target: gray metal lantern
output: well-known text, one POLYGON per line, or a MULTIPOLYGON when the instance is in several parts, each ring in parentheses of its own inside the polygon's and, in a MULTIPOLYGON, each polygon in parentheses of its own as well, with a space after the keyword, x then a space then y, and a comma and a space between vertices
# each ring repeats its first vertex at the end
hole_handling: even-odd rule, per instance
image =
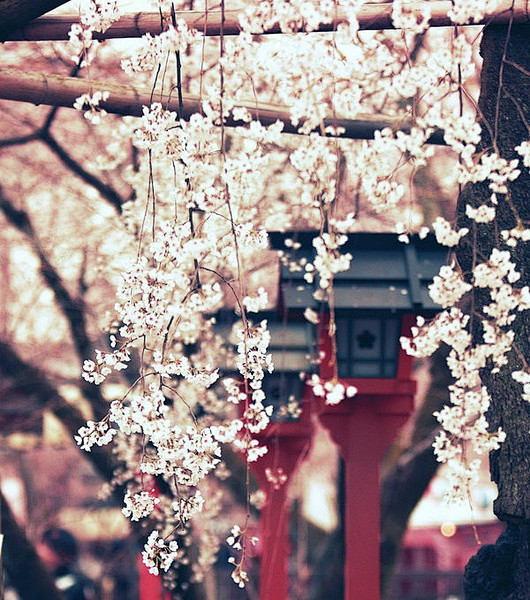
MULTIPOLYGON (((413 235, 409 244, 401 243, 396 234, 376 233, 356 233, 347 235, 348 239, 340 251, 352 253, 350 268, 335 275, 333 285, 334 304, 336 316, 337 365, 340 378, 395 378, 397 374, 402 318, 406 314, 433 314, 440 308, 432 302, 428 292, 428 287, 441 266, 446 263, 447 251, 430 235, 423 239, 413 235)), ((317 232, 292 232, 288 233, 269 233, 271 248, 283 251, 280 284, 280 300, 283 313, 291 322, 297 318, 301 319, 306 306, 319 312, 321 304, 313 297, 319 281, 308 283, 304 277, 306 264, 313 260, 315 251, 312 243, 317 232)))
POLYGON ((337 333, 337 361, 339 377, 345 378, 396 377, 401 317, 388 315, 356 316, 344 314, 336 317, 337 333))

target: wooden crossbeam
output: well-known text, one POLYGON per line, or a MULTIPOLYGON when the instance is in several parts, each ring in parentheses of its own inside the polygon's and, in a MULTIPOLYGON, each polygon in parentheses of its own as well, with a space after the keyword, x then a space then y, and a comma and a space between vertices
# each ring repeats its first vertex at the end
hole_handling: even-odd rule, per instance
MULTIPOLYGON (((155 92, 147 88, 103 82, 91 81, 70 77, 23 71, 9 68, 0 69, 0 99, 10 100, 55 106, 72 107, 75 99, 88 91, 108 91, 110 95, 100 106, 109 113, 122 115, 141 116, 143 106, 148 106, 154 101, 161 102, 167 109, 178 112, 178 101, 176 92, 171 94, 155 92)), ((334 126, 343 128, 345 132, 340 137, 352 139, 372 139, 376 131, 389 127, 395 130, 407 131, 411 124, 406 121, 392 117, 375 117, 368 115, 358 119, 329 118, 325 120, 325 126, 334 126)), ((291 122, 288 108, 250 102, 239 102, 238 106, 247 108, 255 119, 267 126, 280 120, 284 125, 284 133, 299 134, 298 129, 291 122)), ((192 114, 200 112, 200 98, 183 93, 183 119, 188 120, 192 114)), ((444 145, 443 134, 439 130, 432 135, 428 143, 444 145)), ((246 126, 245 122, 229 117, 226 126, 246 126)))
MULTIPOLYGON (((67 16, 46 16, 36 20, 13 33, 8 39, 16 41, 34 41, 67 40, 70 27, 80 19, 76 14, 67 16)), ((162 31, 160 14, 153 12, 139 12, 124 15, 105 32, 93 35, 97 39, 126 38, 140 37, 147 33, 154 35, 162 31)), ((530 6, 528 0, 501 0, 497 9, 492 13, 486 15, 479 24, 494 23, 507 23, 511 18, 515 22, 530 22, 530 6)), ((391 17, 392 11, 392 3, 368 4, 362 6, 358 14, 360 30, 394 29, 391 17)), ((221 29, 221 11, 183 11, 176 13, 176 17, 185 21, 188 25, 209 36, 219 36, 221 29)), ((430 25, 434 27, 443 27, 453 25, 448 16, 451 5, 450 1, 437 0, 428 2, 414 2, 406 5, 420 15, 427 4, 431 11, 430 25)), ((236 35, 240 33, 239 17, 240 11, 231 10, 225 12, 223 35, 236 35)), ((331 23, 322 25, 318 28, 317 32, 327 32, 334 31, 338 25, 346 21, 346 16, 343 10, 338 9, 336 16, 331 23)), ((271 34, 282 33, 278 24, 264 33, 271 34)), ((306 28, 302 25, 298 31, 304 32, 306 28)))

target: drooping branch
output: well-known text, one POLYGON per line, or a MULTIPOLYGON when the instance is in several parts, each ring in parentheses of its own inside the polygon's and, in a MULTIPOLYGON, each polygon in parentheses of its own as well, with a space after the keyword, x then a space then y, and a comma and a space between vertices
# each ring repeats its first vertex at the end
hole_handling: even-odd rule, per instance
MULTIPOLYGON (((65 427, 72 438, 77 433, 78 429, 86 424, 86 420, 77 408, 64 399, 42 371, 20 357, 10 344, 0 340, 0 375, 10 380, 12 391, 34 398, 39 405, 50 410, 65 427)), ((89 461, 101 477, 106 481, 112 481, 116 462, 109 447, 94 445, 89 453, 83 452, 83 456, 89 461)), ((201 584, 192 584, 183 595, 184 600, 205 600, 201 584)), ((147 528, 154 524, 148 522, 133 522, 132 526, 134 533, 139 540, 145 536, 147 528)), ((189 582, 191 578, 190 566, 183 564, 178 567, 181 581, 189 582)), ((114 489, 114 496, 118 502, 122 502, 125 486, 118 485, 114 489)), ((171 495, 171 490, 163 478, 158 478, 157 482, 160 490, 171 495)))
MULTIPOLYGON (((38 41, 67 40, 71 26, 79 21, 79 17, 75 15, 43 17, 14 32, 8 39, 16 41, 38 41)), ((104 33, 95 33, 94 38, 102 39, 141 37, 147 33, 155 35, 162 31, 160 14, 153 12, 139 12, 124 15, 104 33)), ((358 13, 359 29, 366 30, 394 29, 392 21, 392 2, 386 3, 363 4, 358 13)), ((208 36, 219 36, 221 27, 221 11, 208 11, 208 15, 203 11, 182 11, 176 13, 176 19, 185 21, 189 28, 194 28, 208 36)), ((449 1, 434 1, 430 2, 416 2, 406 5, 420 15, 427 4, 431 11, 430 26, 435 27, 444 27, 453 25, 448 15, 451 5, 449 1)), ((511 0, 502 0, 496 10, 484 17, 479 24, 492 22, 501 23, 509 21, 512 5, 511 0)), ((223 27, 223 35, 238 35, 241 30, 239 22, 240 11, 226 11, 223 27)), ((316 32, 330 32, 336 30, 339 25, 347 21, 345 12, 337 8, 336 15, 330 22, 319 26, 316 32)), ((525 22, 529 20, 528 8, 526 0, 517 0, 512 4, 515 22, 525 22)), ((264 33, 270 34, 281 33, 280 25, 276 24, 264 33)), ((302 22, 297 31, 306 32, 306 26, 302 22)))
POLYGON ((1 532, 4 537, 2 557, 11 583, 21 598, 38 598, 44 600, 64 600, 63 596, 57 589, 51 576, 42 563, 22 529, 18 524, 4 496, 0 493, 0 506, 1 532))
MULTIPOLYGON (((101 108, 112 114, 142 116, 143 106, 149 106, 155 97, 167 109, 177 112, 179 108, 179 100, 173 95, 154 93, 147 88, 115 84, 109 82, 85 81, 70 77, 28 72, 8 68, 0 70, 0 99, 11 100, 56 106, 72 107, 75 100, 89 89, 93 92, 98 91, 108 91, 110 95, 106 101, 100 103, 101 108)), ((323 126, 337 127, 343 130, 342 134, 327 133, 327 135, 354 139, 372 139, 376 131, 386 128, 407 131, 410 127, 410 122, 394 117, 378 118, 368 115, 360 119, 326 118, 323 126)), ((279 121, 283 123, 285 133, 300 134, 298 127, 292 124, 288 108, 250 102, 239 102, 238 106, 246 108, 254 118, 264 125, 269 125, 279 121)), ((182 94, 182 119, 187 120, 194 114, 200 112, 200 101, 198 97, 187 94, 182 94)), ((439 130, 429 138, 429 143, 444 145, 443 134, 439 130)), ((226 122, 226 126, 244 126, 248 124, 243 121, 229 117, 226 122)))
POLYGON ((28 22, 48 12, 57 7, 67 3, 68 0, 0 0, 0 41, 4 40, 15 31, 24 26, 28 22))

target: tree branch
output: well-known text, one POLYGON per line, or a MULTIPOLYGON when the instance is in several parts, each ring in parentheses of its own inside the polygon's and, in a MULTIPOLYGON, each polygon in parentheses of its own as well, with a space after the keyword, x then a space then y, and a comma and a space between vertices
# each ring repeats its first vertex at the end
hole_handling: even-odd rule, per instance
POLYGON ((63 163, 66 166, 82 180, 96 189, 110 204, 114 206, 120 214, 122 210, 122 206, 125 201, 116 191, 113 187, 103 182, 98 178, 89 172, 67 152, 47 130, 41 130, 39 137, 47 146, 63 163))
POLYGON ((26 135, 12 137, 10 138, 0 139, 0 148, 13 146, 18 145, 22 145, 39 139, 39 132, 38 130, 26 135))
MULTIPOLYGON (((68 290, 60 274, 49 260, 38 240, 37 236, 28 214, 23 210, 15 208, 13 204, 7 197, 0 185, 0 210, 4 215, 9 223, 25 236, 40 261, 40 271, 46 284, 54 293, 59 308, 67 320, 69 325, 73 340, 80 362, 93 355, 93 347, 87 331, 84 304, 82 300, 74 298, 68 290)), ((86 383, 83 387, 84 393, 91 401, 97 420, 106 414, 108 407, 99 390, 96 386, 86 383)))

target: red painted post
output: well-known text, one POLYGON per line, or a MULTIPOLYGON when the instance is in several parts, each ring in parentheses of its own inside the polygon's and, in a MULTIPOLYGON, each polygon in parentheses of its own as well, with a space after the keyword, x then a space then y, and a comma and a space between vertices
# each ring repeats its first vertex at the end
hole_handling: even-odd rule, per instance
POLYGON ((161 577, 151 574, 143 563, 141 553, 138 556, 138 592, 139 600, 169 600, 169 593, 164 591, 163 589, 161 577))
MULTIPOLYGON (((139 600, 170 600, 170 593, 163 588, 161 576, 149 573, 148 569, 143 562, 141 552, 140 552, 137 559, 138 579, 138 596, 139 600)), ((153 496, 158 496, 158 489, 156 481, 153 477, 151 483, 152 487, 151 492, 153 496)))
MULTIPOLYGON (((380 600, 380 464, 386 450, 412 412, 416 383, 411 379, 412 361, 402 350, 399 355, 397 378, 345 379, 343 384, 356 386, 358 394, 351 399, 346 399, 336 406, 321 405, 320 420, 336 443, 345 462, 346 492, 345 519, 345 600, 380 600)), ((324 379, 332 377, 333 367, 327 322, 325 323, 320 338, 320 349, 324 356, 320 372, 324 379)), ((402 320, 402 335, 409 334, 411 318, 407 316, 402 320)))
POLYGON ((267 496, 266 502, 261 513, 260 528, 262 553, 260 567, 260 600, 288 600, 288 562, 290 550, 289 537, 289 503, 287 494, 288 486, 295 471, 309 450, 311 437, 305 426, 301 427, 295 423, 272 425, 272 431, 276 427, 282 427, 284 432, 278 438, 270 437, 264 441, 269 449, 267 453, 251 466, 267 496), (279 488, 267 479, 266 469, 275 470, 280 467, 287 479, 279 488), (285 433, 290 427, 297 431, 290 435, 285 433))
POLYGON ((412 407, 411 399, 401 398, 396 407, 396 398, 386 398, 366 396, 362 397, 357 396, 336 407, 329 407, 320 415, 320 419, 337 445, 345 462, 346 490, 345 523, 345 600, 378 600, 380 596, 380 462, 388 445, 408 416, 412 407), (388 405, 394 405, 394 411, 389 414, 379 413, 377 408, 392 408, 388 405))
POLYGON ((277 490, 269 483, 268 499, 264 508, 260 525, 262 540, 262 553, 260 569, 260 600, 288 599, 288 558, 290 553, 289 532, 289 504, 287 500, 287 482, 277 490))

